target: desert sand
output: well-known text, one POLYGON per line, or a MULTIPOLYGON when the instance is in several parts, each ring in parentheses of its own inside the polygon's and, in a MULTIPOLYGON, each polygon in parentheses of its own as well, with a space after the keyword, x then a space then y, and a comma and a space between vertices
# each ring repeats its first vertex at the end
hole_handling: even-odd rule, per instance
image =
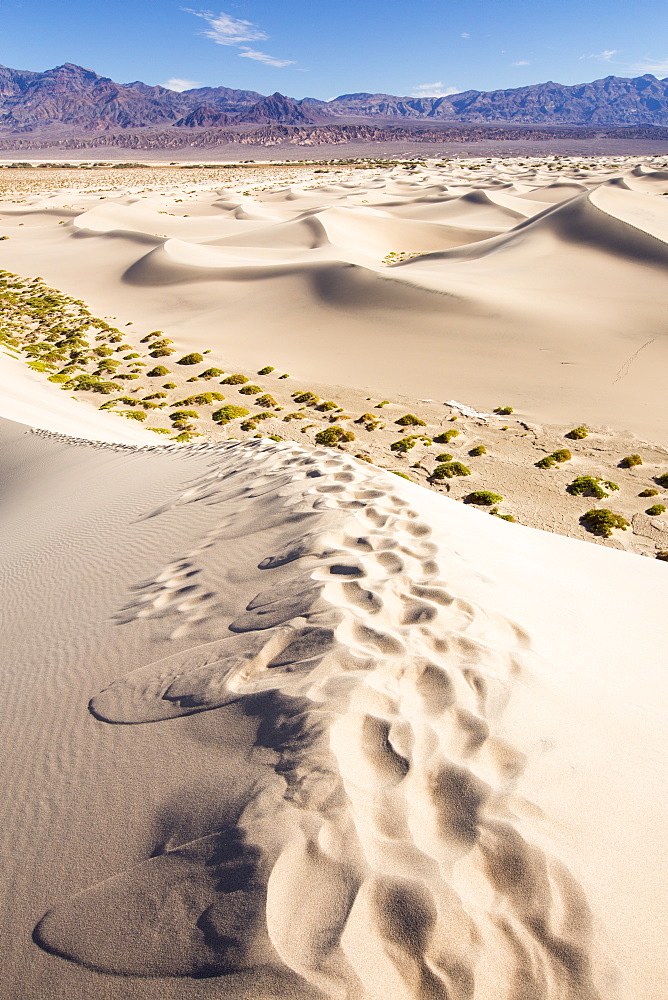
POLYGON ((663 1000, 665 993, 666 814, 668 522, 643 510, 667 497, 664 307, 668 173, 655 161, 554 162, 363 168, 324 185, 321 175, 267 191, 260 171, 246 194, 205 179, 148 193, 146 179, 100 194, 92 173, 65 191, 51 178, 7 180, 0 209, 2 318, 0 425, 3 651, 0 996, 17 1000, 663 1000), (583 512, 610 506, 629 520, 628 529, 595 536, 580 523, 583 512), (592 475, 604 496, 568 493, 569 482, 592 475), (469 499, 482 490, 505 492, 492 507, 469 499), (453 462, 469 465, 469 475, 435 475, 453 462), (246 407, 246 416, 214 417, 229 404, 246 407), (338 429, 327 447, 315 436, 338 429))

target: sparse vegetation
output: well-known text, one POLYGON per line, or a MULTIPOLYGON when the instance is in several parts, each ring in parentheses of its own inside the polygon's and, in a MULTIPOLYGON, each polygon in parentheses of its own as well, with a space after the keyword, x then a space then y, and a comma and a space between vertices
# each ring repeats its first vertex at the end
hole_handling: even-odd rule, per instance
POLYGON ((275 370, 273 366, 265 366, 259 370, 257 374, 263 376, 267 375, 274 371, 275 370))
POLYGON ((260 386, 248 383, 238 390, 241 394, 250 395, 256 395, 263 392, 260 386))
POLYGON ((220 369, 215 367, 211 367, 202 372, 199 377, 205 380, 209 380, 213 378, 218 377, 224 374, 224 371, 220 369))
POLYGON ((308 405, 314 405, 320 402, 320 397, 309 391, 293 393, 293 398, 296 403, 308 405))
POLYGON ((204 359, 202 355, 196 352, 192 352, 184 356, 176 362, 180 365, 192 365, 202 363, 204 359))
POLYGON ((638 496, 642 498, 650 497, 658 495, 659 491, 651 488, 647 488, 639 493, 638 496))
POLYGON ((171 373, 166 367, 160 365, 153 368, 153 369, 146 373, 148 377, 163 377, 171 373))
POLYGON ((668 473, 665 473, 655 477, 654 476, 654 480, 660 487, 668 489, 668 473))
POLYGON ((434 437, 434 441, 438 443, 448 443, 452 440, 460 435, 460 431, 454 428, 452 428, 440 433, 434 437))
POLYGON ((485 506, 491 506, 499 503, 503 501, 503 497, 493 492, 481 490, 483 491, 475 491, 467 495, 464 499, 464 503, 485 506))
POLYGON ((274 397, 269 394, 264 394, 255 398, 255 404, 260 406, 267 407, 271 406, 275 407, 277 405, 274 397))
POLYGON ((226 385, 242 385, 249 382, 249 378, 240 373, 236 373, 228 376, 222 380, 221 384, 226 385))
POLYGON ((478 445, 471 449, 468 454, 473 457, 477 457, 483 455, 487 453, 486 447, 483 445, 478 445))
POLYGON ((566 437, 574 440, 578 440, 583 439, 587 437, 589 432, 585 426, 580 426, 574 428, 565 434, 566 437))
POLYGON ((353 432, 345 430, 338 426, 331 426, 319 432, 315 436, 315 443, 319 445, 330 446, 334 446, 340 443, 347 442, 354 440, 355 436, 353 432))
POLYGON ((440 479, 466 476, 471 475, 471 471, 462 463, 458 461, 451 461, 437 465, 431 474, 431 479, 440 479))
POLYGON ((402 426, 426 426, 425 421, 412 414, 408 413, 399 418, 395 422, 396 424, 402 426))
POLYGON ((646 509, 645 513, 651 516, 657 516, 662 514, 666 512, 666 506, 663 504, 655 504, 646 509))
POLYGON ((607 509, 591 509, 583 514, 580 518, 580 521, 587 530, 594 534, 604 537, 610 537, 614 529, 626 530, 629 526, 629 522, 622 516, 607 509))
POLYGON ((233 405, 226 405, 212 413, 212 419, 219 424, 225 424, 234 419, 249 416, 249 411, 245 408, 233 405))
POLYGON ((513 407, 506 405, 502 406, 494 408, 494 413, 501 415, 511 415, 514 411, 513 407))
POLYGON ((606 497, 612 492, 619 490, 619 486, 613 482, 588 475, 584 475, 578 477, 566 487, 566 491, 573 496, 577 496, 592 495, 598 499, 602 499, 606 497))
POLYGON ((637 454, 632 454, 625 457, 620 461, 619 466, 623 468, 631 468, 643 464, 641 456, 637 454))

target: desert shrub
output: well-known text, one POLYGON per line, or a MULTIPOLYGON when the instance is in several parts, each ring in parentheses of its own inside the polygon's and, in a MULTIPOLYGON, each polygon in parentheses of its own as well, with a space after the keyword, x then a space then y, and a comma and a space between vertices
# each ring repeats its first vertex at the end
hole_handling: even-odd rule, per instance
POLYGON ((202 379, 208 380, 223 375, 224 371, 218 368, 214 367, 207 369, 198 376, 202 379))
POLYGON ((443 463, 449 462, 453 460, 453 455, 449 453, 445 452, 436 456, 436 461, 443 463))
POLYGON ((154 427, 146 428, 154 433, 165 434, 170 434, 171 430, 168 428, 154 427))
POLYGON ((60 373, 49 376, 47 380, 51 382, 58 383, 65 383, 70 380, 70 376, 67 374, 60 373))
POLYGON ((160 340, 155 340, 152 345, 152 349, 157 349, 169 346, 173 344, 173 340, 168 338, 164 338, 160 340))
POLYGON ((319 432, 315 435, 315 443, 320 445, 333 446, 341 442, 346 442, 354 440, 355 436, 353 432, 345 430, 338 426, 331 426, 319 432))
POLYGON ((183 409, 174 411, 168 417, 173 421, 181 421, 191 419, 199 419, 199 414, 196 410, 183 409))
MULTIPOLYGON (((279 379, 285 379, 290 377, 289 373, 285 373, 280 376, 279 375, 279 379)), ((274 436, 274 439, 281 440, 283 439, 277 436, 274 436)))
POLYGON ((121 380, 135 380, 139 378, 139 375, 135 373, 120 373, 114 377, 121 380))
POLYGON ((650 488, 644 490, 638 494, 640 498, 655 496, 659 494, 658 490, 650 488))
POLYGON ((123 360, 128 361, 142 356, 138 353, 134 352, 130 353, 130 354, 123 356, 123 360))
POLYGON ((129 419, 133 419, 139 421, 145 421, 147 414, 140 410, 128 410, 126 411, 116 411, 121 415, 129 419))
POLYGON ((267 436, 272 440, 278 442, 283 440, 282 436, 275 434, 274 434, 267 436))
POLYGON ((265 407, 276 406, 276 401, 272 395, 268 394, 264 394, 257 397, 255 401, 256 405, 259 405, 265 407))
POLYGON ((148 377, 156 377, 165 376, 170 373, 169 369, 161 365, 155 366, 155 367, 146 373, 148 377))
POLYGON ((101 345, 93 349, 93 354, 100 358, 107 357, 113 354, 114 352, 112 349, 105 345, 101 345))
POLYGON ((175 406, 204 405, 208 405, 216 401, 221 401, 225 399, 225 397, 222 393, 216 392, 206 392, 193 395, 174 403, 175 406))
POLYGON ((192 436, 191 431, 184 430, 173 438, 179 443, 186 443, 191 440, 192 436))
POLYGON ((176 383, 170 382, 163 384, 163 388, 168 389, 172 389, 176 388, 176 383))
POLYGON ((151 357, 156 358, 170 355, 175 353, 174 349, 166 348, 160 348, 150 352, 149 353, 151 357))
POLYGON ((231 405, 227 405, 212 413, 212 418, 216 423, 225 424, 229 422, 233 419, 249 416, 249 411, 242 407, 231 405))
POLYGON ((660 504, 653 504, 650 508, 646 509, 645 513, 652 516, 656 516, 665 513, 666 509, 666 505, 658 503, 660 504))
POLYGON ((432 473, 430 478, 434 479, 451 478, 459 476, 467 476, 471 474, 470 470, 459 461, 450 461, 436 466, 432 473))
POLYGON ((360 460, 368 463, 372 463, 372 459, 367 453, 363 452, 357 452, 354 457, 360 460))
POLYGON ((230 375, 223 379, 221 384, 232 385, 242 385, 249 382, 249 379, 241 373, 236 373, 230 375))
MULTIPOLYGON (((176 362, 180 365, 192 365, 201 363, 204 360, 202 355, 196 352, 192 352, 184 356, 176 362)), ((151 356, 156 356, 154 351, 151 356)))
POLYGON ((626 530, 630 523, 623 517, 607 509, 591 509, 581 516, 580 521, 586 529, 592 533, 605 537, 611 537, 613 529, 626 530))
POLYGON ((409 413, 397 419, 395 423, 401 426, 426 426, 425 421, 409 413))
POLYGON ((552 456, 557 462, 561 463, 572 460, 572 455, 569 449, 559 449, 552 453, 552 456))
POLYGON ((598 477, 586 475, 578 477, 570 484, 566 487, 566 491, 573 496, 581 496, 589 494, 594 496, 599 499, 603 499, 612 492, 619 490, 619 486, 612 482, 603 480, 598 477))
POLYGON ((413 482, 413 481, 410 476, 403 472, 398 470, 387 470, 390 472, 395 475, 405 479, 411 482, 413 482))
POLYGON ((315 394, 309 391, 301 392, 293 394, 294 401, 301 404, 310 405, 314 405, 320 402, 320 398, 315 394))
POLYGON ((267 375, 274 371, 274 367, 269 365, 262 368, 258 371, 258 375, 267 375))
POLYGON ((242 431, 249 431, 257 429, 257 422, 253 419, 251 419, 246 421, 242 422, 240 426, 242 431))
POLYGON ((477 457, 486 454, 486 447, 483 445, 478 445, 473 448, 469 451, 469 455, 473 457, 477 457))
POLYGON ((475 491, 464 497, 464 502, 468 504, 474 504, 484 506, 490 506, 502 502, 503 497, 490 491, 475 491))
POLYGON ((391 443, 390 447, 392 451, 404 453, 411 449, 415 446, 415 440, 411 437, 406 437, 391 443))
POLYGON ((634 453, 625 457, 620 461, 619 466, 625 468, 631 468, 643 464, 642 459, 640 455, 634 453))
MULTIPOLYGON (((322 412, 333 410, 338 408, 338 404, 333 401, 322 401, 317 405, 317 409, 322 412)), ((361 417, 357 422, 364 422, 361 417)), ((372 416, 370 419, 374 419, 372 416)))
POLYGON ((143 397, 143 401, 144 400, 167 399, 167 393, 161 392, 156 392, 143 397))
POLYGON ((453 428, 445 431, 434 437, 434 441, 438 443, 449 443, 451 440, 460 435, 460 433, 458 430, 453 428))
POLYGON ((588 431, 583 425, 578 427, 574 428, 565 434, 565 437, 575 440, 585 439, 588 435, 588 431))
POLYGON ((535 467, 542 469, 550 468, 556 464, 556 460, 552 454, 545 456, 535 463, 535 467))
POLYGON ((506 521, 512 522, 516 521, 515 517, 511 514, 503 514, 499 512, 497 507, 492 507, 488 513, 506 521))
POLYGON ((668 488, 668 473, 665 473, 658 476, 654 477, 654 481, 660 486, 664 488, 668 488))
POLYGON ((262 392, 262 388, 256 385, 252 384, 246 384, 238 391, 242 394, 251 395, 256 395, 262 392))
POLYGON ((285 415, 282 419, 285 422, 290 422, 293 420, 301 420, 306 419, 306 415, 299 412, 292 412, 285 415))
POLYGON ((163 331, 153 331, 146 335, 145 337, 141 338, 141 343, 146 343, 154 338, 163 336, 163 331))
POLYGON ((506 405, 502 406, 494 408, 494 413, 501 415, 511 415, 514 411, 513 407, 506 405))

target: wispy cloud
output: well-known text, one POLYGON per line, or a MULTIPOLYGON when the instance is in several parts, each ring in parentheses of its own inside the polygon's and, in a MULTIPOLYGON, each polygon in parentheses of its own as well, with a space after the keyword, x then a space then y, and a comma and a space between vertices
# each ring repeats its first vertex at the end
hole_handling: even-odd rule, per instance
POLYGON ((240 57, 246 58, 267 64, 279 68, 295 64, 292 60, 283 60, 259 51, 244 47, 240 53, 240 57))
POLYGON ((604 61, 610 61, 614 56, 618 54, 620 50, 604 50, 598 53, 589 54, 580 56, 580 59, 594 59, 604 61))
POLYGON ((458 88, 453 86, 445 87, 441 81, 433 83, 427 83, 413 86, 411 96, 416 97, 441 97, 451 95, 459 92, 458 88))
POLYGON ((171 78, 160 85, 170 90, 180 93, 187 90, 197 88, 202 86, 201 82, 180 78, 171 78))
POLYGON ((461 36, 463 39, 467 39, 471 37, 469 32, 463 32, 462 31, 461 36))
POLYGON ((519 60, 514 62, 513 61, 512 65, 518 67, 529 66, 530 62, 527 60, 519 60))
POLYGON ((234 17, 222 11, 217 14, 207 10, 196 10, 189 8, 182 8, 183 11, 204 20, 209 27, 201 33, 206 37, 221 45, 234 47, 240 50, 238 54, 241 58, 246 58, 279 68, 294 65, 294 60, 283 59, 261 52, 251 47, 245 43, 265 40, 270 36, 261 28, 252 22, 234 17))
POLYGON ((651 74, 660 77, 668 76, 668 59, 660 60, 646 59, 638 63, 625 67, 625 71, 631 73, 640 75, 651 74))

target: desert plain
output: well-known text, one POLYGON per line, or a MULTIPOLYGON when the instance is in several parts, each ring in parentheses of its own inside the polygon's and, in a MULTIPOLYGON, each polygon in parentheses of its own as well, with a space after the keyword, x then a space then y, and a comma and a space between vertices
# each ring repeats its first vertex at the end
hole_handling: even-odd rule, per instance
POLYGON ((2 996, 17 997, 270 1000, 658 1000, 665 996, 665 794, 668 537, 667 297, 668 167, 665 158, 545 156, 370 162, 0 168, 0 414, 2 418, 3 776, 9 802, 2 830, 2 996))

